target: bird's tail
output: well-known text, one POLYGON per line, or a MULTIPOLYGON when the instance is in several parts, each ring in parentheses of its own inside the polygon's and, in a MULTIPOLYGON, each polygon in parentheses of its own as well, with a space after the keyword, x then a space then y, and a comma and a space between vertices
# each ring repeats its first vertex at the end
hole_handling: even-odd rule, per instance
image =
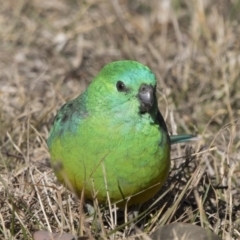
POLYGON ((172 144, 187 142, 195 141, 200 140, 198 139, 200 138, 195 135, 187 134, 183 134, 181 135, 172 135, 170 136, 170 140, 171 144, 172 144))

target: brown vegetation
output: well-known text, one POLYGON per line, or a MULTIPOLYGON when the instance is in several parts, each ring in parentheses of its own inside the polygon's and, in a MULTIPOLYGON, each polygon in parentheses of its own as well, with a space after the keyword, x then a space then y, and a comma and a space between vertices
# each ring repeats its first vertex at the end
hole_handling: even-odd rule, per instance
POLYGON ((198 133, 202 141, 187 145, 174 146, 172 150, 172 170, 168 181, 157 198, 157 202, 141 222, 145 226, 141 233, 150 234, 158 226, 173 222, 182 222, 195 224, 211 230, 224 239, 240 239, 240 233, 240 52, 240 5, 238 0, 187 1, 169 0, 162 1, 126 0, 50 0, 18 0, 1 1, 0 18, 0 239, 30 239, 33 233, 40 229, 56 232, 63 231, 78 235, 85 235, 112 239, 128 237, 129 227, 122 226, 104 213, 108 210, 98 210, 97 219, 102 228, 94 226, 90 218, 82 214, 79 200, 57 182, 49 164, 49 157, 46 142, 53 117, 62 104, 82 92, 103 65, 114 60, 127 59, 136 60, 150 67, 158 78, 159 106, 167 122, 171 133, 198 133))

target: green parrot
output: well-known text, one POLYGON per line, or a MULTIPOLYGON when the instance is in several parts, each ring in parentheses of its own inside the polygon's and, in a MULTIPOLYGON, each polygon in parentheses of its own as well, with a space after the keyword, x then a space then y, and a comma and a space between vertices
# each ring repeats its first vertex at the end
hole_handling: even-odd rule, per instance
POLYGON ((188 141, 194 136, 186 135, 169 136, 166 124, 158 108, 156 93, 156 78, 150 69, 138 62, 127 60, 113 62, 106 65, 83 93, 76 98, 64 104, 57 114, 47 142, 51 157, 51 163, 57 178, 80 197, 82 193, 84 198, 90 200, 97 198, 99 203, 106 203, 108 196, 112 203, 135 205, 141 204, 153 197, 159 190, 164 183, 169 173, 171 143, 188 141))

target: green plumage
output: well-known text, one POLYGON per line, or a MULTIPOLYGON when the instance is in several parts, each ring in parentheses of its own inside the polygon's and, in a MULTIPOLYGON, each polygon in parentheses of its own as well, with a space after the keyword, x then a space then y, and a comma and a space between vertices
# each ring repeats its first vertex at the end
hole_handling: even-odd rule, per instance
MULTIPOLYGON (((101 203, 106 202, 108 193, 113 203, 130 198, 129 205, 143 203, 152 197, 162 186, 168 175, 170 164, 170 140, 165 123, 158 109, 155 93, 156 82, 154 74, 148 68, 137 62, 131 61, 118 61, 106 65, 89 86, 84 93, 64 105, 57 114, 48 140, 52 166, 59 180, 80 196, 83 190, 86 199, 92 199, 96 196, 101 203)), ((181 136, 172 142, 181 141, 181 136)), ((184 142, 192 136, 188 135, 184 142)))

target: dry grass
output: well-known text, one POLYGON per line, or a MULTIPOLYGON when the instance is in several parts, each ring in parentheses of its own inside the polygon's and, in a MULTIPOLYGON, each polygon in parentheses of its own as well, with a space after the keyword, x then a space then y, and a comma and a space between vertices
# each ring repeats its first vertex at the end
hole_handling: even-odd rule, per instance
POLYGON ((110 239, 127 237, 129 228, 125 227, 104 215, 104 210, 98 211, 98 220, 105 228, 94 227, 90 219, 82 214, 79 202, 75 197, 58 183, 49 165, 49 157, 46 142, 52 119, 59 107, 66 101, 79 94, 106 62, 122 59, 134 59, 148 65, 155 73, 159 81, 159 105, 172 133, 199 133, 202 138, 201 142, 195 143, 191 147, 175 146, 172 151, 172 172, 160 195, 160 199, 144 218, 144 233, 149 234, 159 225, 174 222, 187 222, 211 229, 224 239, 240 239, 240 233, 240 86, 240 5, 238 0, 187 1, 170 0, 165 1, 95 0, 50 0, 19 0, 1 1, 0 18, 0 178, 0 239, 30 239, 33 232, 39 229, 70 232, 77 235, 87 234, 97 238, 101 237, 110 239))

